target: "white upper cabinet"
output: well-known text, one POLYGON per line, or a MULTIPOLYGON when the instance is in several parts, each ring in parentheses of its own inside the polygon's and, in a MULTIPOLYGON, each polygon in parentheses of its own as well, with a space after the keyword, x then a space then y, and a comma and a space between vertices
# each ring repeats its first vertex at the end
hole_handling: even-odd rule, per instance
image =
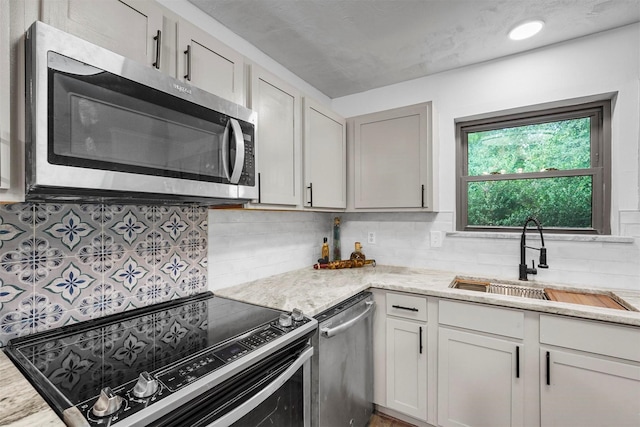
POLYGON ((432 135, 432 106, 431 102, 355 117, 349 120, 353 128, 349 135, 354 139, 350 148, 351 168, 350 185, 351 193, 349 207, 356 210, 384 210, 388 211, 401 210, 434 210, 434 167, 432 135))
POLYGON ((311 208, 325 208, 342 209, 346 208, 346 125, 344 119, 312 99, 305 97, 303 111, 303 130, 304 174, 305 197, 304 206, 311 208))
POLYGON ((178 53, 178 66, 177 77, 191 84, 209 92, 238 104, 244 105, 243 77, 244 73, 244 56, 217 40, 212 36, 194 25, 184 20, 180 19, 177 24, 178 53))
POLYGON ((163 16, 161 7, 153 1, 137 0, 105 0, 97 1, 75 0, 42 0, 42 20, 46 23, 100 46, 137 61, 152 66, 157 63, 159 49, 158 44, 162 37, 163 16))
POLYGON ((289 207, 301 206, 301 158, 300 123, 301 97, 299 91, 256 65, 251 65, 251 75, 250 108, 258 113, 258 122, 256 136, 256 144, 257 168, 259 187, 259 196, 258 203, 268 205, 285 205, 289 207))

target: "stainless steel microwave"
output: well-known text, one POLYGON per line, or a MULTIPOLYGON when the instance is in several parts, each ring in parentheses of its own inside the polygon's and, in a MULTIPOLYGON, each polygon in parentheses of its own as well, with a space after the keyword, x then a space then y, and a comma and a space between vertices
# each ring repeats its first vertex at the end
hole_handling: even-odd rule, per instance
POLYGON ((205 204, 238 203, 257 198, 255 144, 257 113, 166 75, 148 66, 138 63, 40 22, 35 22, 26 34, 26 106, 27 138, 25 150, 26 200, 145 202, 158 203, 194 202, 205 204))

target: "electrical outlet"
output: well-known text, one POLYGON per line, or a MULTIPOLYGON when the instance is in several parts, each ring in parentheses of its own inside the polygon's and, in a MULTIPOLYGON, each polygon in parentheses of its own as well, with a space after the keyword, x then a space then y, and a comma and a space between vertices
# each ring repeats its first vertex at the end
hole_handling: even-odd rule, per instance
POLYGON ((430 233, 430 237, 431 247, 441 247, 442 245, 442 232, 440 231, 431 231, 430 233))
POLYGON ((368 233, 368 238, 367 240, 368 244, 376 244, 376 236, 375 232, 371 231, 369 232, 368 233))

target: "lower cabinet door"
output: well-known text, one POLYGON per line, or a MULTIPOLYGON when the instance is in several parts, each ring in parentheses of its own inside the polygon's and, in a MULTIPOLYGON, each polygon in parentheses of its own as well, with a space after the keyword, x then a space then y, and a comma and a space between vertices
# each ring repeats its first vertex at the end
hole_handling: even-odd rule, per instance
POLYGON ((520 373, 524 372, 518 359, 523 349, 522 345, 506 340, 439 327, 438 366, 438 426, 478 426, 493 427, 522 426, 524 422, 524 383, 520 373))
POLYGON ((427 373, 426 324, 396 319, 387 317, 387 335, 386 339, 387 349, 387 395, 386 406, 420 420, 426 421, 427 415, 427 373))
POLYGON ((540 392, 541 398, 541 425, 547 427, 597 427, 613 426, 620 427, 640 427, 640 366, 636 363, 602 358, 584 354, 542 348, 540 354, 542 383, 540 392))

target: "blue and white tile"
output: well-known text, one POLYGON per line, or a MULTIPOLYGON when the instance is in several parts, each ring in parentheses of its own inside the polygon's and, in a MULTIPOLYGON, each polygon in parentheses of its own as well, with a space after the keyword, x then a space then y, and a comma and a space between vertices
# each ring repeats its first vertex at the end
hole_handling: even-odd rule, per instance
POLYGON ((50 301, 60 305, 65 312, 73 310, 76 308, 82 299, 88 297, 101 282, 101 274, 93 271, 80 263, 78 258, 72 257, 64 258, 62 265, 49 271, 49 274, 44 278, 36 283, 35 292, 40 295, 46 296, 50 301))
POLYGON ((207 233, 197 228, 193 228, 180 240, 179 245, 180 249, 184 251, 187 257, 192 260, 200 259, 207 254, 207 233))
POLYGON ((156 266, 156 274, 166 279, 165 280, 175 284, 179 283, 182 275, 190 268, 191 264, 190 260, 185 255, 183 251, 177 250, 176 247, 167 258, 165 258, 164 262, 156 266))
POLYGON ((145 211, 138 206, 126 205, 121 207, 122 209, 114 213, 104 225, 105 234, 112 236, 114 244, 119 245, 125 250, 130 250, 135 247, 137 243, 145 238, 145 236, 153 230, 153 222, 146 218, 145 211))
POLYGON ((154 274, 147 278, 142 285, 138 286, 135 293, 135 297, 137 301, 137 306, 140 307, 167 301, 169 301, 175 292, 171 284, 162 277, 156 274, 154 274))
POLYGON ((143 280, 153 272, 153 265, 148 265, 143 257, 138 256, 135 252, 127 252, 120 261, 104 274, 113 283, 114 287, 124 289, 130 293, 133 292, 138 285, 143 283, 143 280))
POLYGON ((84 268, 90 268, 95 274, 101 274, 111 269, 121 261, 124 256, 124 251, 121 246, 113 242, 112 236, 106 233, 94 237, 90 242, 78 249, 77 257, 84 268))
POLYGON ((94 238, 100 231, 100 225, 95 223, 90 214, 82 211, 78 205, 37 205, 36 212, 40 214, 41 220, 35 227, 35 232, 37 237, 48 240, 50 247, 58 249, 63 256, 71 256, 75 254, 79 248, 94 238))
POLYGON ((22 298, 16 309, 12 311, 4 313, 0 319, 0 328, 6 333, 33 333, 48 329, 53 326, 61 326, 60 322, 63 317, 64 310, 62 306, 50 300, 47 296, 33 293, 22 298))
POLYGON ((193 295, 207 290, 207 271, 194 266, 183 274, 176 289, 176 293, 181 297, 193 295))
POLYGON ((21 218, 24 209, 31 210, 33 209, 31 205, 18 204, 22 209, 13 208, 12 210, 10 207, 15 205, 0 205, 0 252, 5 253, 15 251, 19 251, 21 246, 20 242, 26 238, 33 238, 33 225, 27 222, 23 222, 21 218))
POLYGON ((162 233, 155 230, 145 236, 144 240, 138 241, 134 249, 137 255, 143 258, 148 265, 158 266, 160 264, 170 255, 172 244, 164 238, 162 233))
POLYGON ((160 219, 156 226, 156 230, 162 233, 164 239, 168 241, 172 244, 177 244, 187 232, 193 228, 193 221, 187 218, 189 211, 184 211, 179 207, 171 207, 169 211, 164 215, 160 219))
POLYGON ((5 279, 0 278, 0 313, 6 313, 17 309, 22 299, 23 298, 33 292, 33 286, 28 285, 26 286, 12 283, 5 279))
POLYGON ((28 285, 33 286, 37 281, 41 280, 48 275, 48 271, 61 265, 63 258, 61 251, 55 247, 51 247, 49 241, 40 237, 33 239, 25 239, 20 242, 20 249, 2 254, 0 258, 0 270, 6 278, 13 277, 14 282, 26 286, 28 285))
POLYGON ((30 328, 24 328, 22 323, 5 323, 3 318, 0 318, 0 347, 6 346, 11 339, 22 336, 28 335, 32 333, 30 328))
POLYGON ((165 218, 169 216, 173 207, 161 205, 154 205, 152 206, 139 206, 138 208, 143 215, 143 217, 147 223, 157 227, 158 223, 162 222, 164 217, 165 218))

